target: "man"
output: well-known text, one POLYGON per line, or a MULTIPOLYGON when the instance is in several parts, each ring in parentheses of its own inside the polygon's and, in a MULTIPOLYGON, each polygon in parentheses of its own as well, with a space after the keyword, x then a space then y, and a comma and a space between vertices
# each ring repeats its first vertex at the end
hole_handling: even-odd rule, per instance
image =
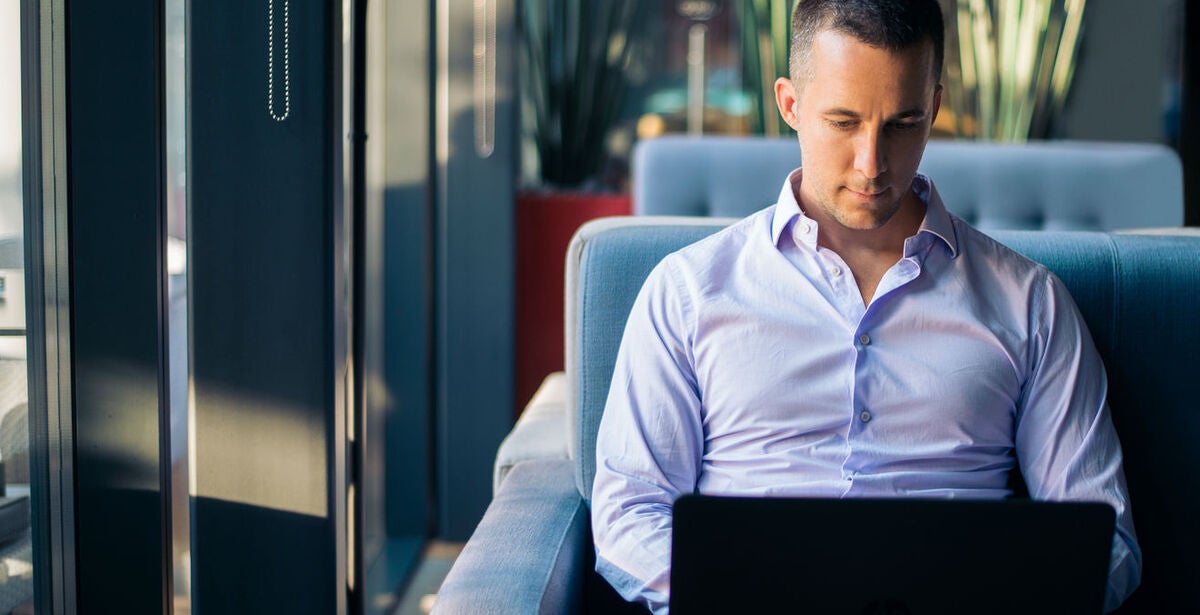
POLYGON ((947 213, 930 179, 915 174, 942 96, 943 23, 937 0, 800 0, 794 11, 790 78, 774 84, 779 111, 798 136, 804 166, 786 178, 777 204, 665 259, 649 276, 629 317, 598 438, 592 514, 599 572, 628 599, 642 602, 659 614, 667 612, 672 502, 684 493, 779 496, 1002 498, 1012 494, 1007 481, 1018 465, 1033 498, 1106 501, 1118 512, 1105 608, 1114 609, 1139 585, 1141 564, 1121 464, 1121 452, 1107 406, 1105 372, 1080 315, 1062 283, 1045 268, 1014 253, 947 213))

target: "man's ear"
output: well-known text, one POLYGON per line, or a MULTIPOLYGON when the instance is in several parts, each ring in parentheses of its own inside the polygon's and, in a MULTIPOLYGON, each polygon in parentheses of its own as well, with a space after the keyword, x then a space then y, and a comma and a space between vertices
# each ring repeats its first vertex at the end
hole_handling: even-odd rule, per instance
POLYGON ((933 101, 930 125, 931 126, 935 123, 939 112, 944 89, 942 84, 939 83, 936 87, 933 101))
POLYGON ((789 79, 780 77, 774 84, 775 97, 778 109, 784 121, 794 130, 798 131, 798 119, 797 115, 798 97, 798 92, 793 82, 789 79))

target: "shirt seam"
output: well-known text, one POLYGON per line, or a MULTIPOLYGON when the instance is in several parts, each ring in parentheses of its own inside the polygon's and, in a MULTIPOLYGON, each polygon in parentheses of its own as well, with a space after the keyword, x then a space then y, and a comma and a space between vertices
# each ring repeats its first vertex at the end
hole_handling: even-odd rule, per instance
POLYGON ((695 307, 689 294, 682 281, 679 269, 673 259, 668 259, 665 263, 669 280, 679 300, 681 313, 684 319, 684 323, 687 330, 686 347, 688 359, 692 366, 693 373, 695 372, 693 350, 693 343, 696 337, 695 332, 697 328, 695 307))
POLYGON ((1023 419, 1033 384, 1044 362, 1049 343, 1050 328, 1049 323, 1050 317, 1047 312, 1050 304, 1048 299, 1050 286, 1055 283, 1050 270, 1041 263, 1037 263, 1037 276, 1035 284, 1035 293, 1033 297, 1034 316, 1037 320, 1031 330, 1030 348, 1031 352, 1027 358, 1028 364, 1025 371, 1025 376, 1017 409, 1017 421, 1018 425, 1023 419))

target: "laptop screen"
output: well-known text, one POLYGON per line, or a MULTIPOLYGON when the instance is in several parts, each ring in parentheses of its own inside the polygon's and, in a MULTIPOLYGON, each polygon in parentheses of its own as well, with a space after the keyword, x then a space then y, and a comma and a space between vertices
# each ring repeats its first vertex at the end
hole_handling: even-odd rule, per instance
POLYGON ((1037 613, 1102 613, 1115 516, 1108 504, 1040 502, 1025 500, 968 501, 956 500, 751 498, 685 496, 675 504, 671 577, 671 613, 829 613, 864 614, 1037 613))

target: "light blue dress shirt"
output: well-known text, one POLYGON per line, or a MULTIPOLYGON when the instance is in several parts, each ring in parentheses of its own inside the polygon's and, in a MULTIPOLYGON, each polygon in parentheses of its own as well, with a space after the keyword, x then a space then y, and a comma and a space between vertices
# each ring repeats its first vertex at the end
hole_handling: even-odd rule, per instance
POLYGON ((687 493, 751 496, 1003 498, 1010 495, 1008 477, 1018 462, 1034 499, 1108 502, 1118 512, 1105 608, 1114 609, 1138 586, 1141 566, 1122 467, 1122 453, 1106 401, 1107 376, 1085 325, 1064 285, 1045 267, 1011 251, 947 212, 929 179, 918 175, 912 187, 928 206, 919 232, 905 241, 902 259, 887 271, 867 307, 847 265, 836 253, 817 244, 817 224, 802 212, 795 198, 802 173, 797 169, 783 184, 778 203, 662 260, 645 282, 627 322, 596 444, 597 466, 591 507, 598 570, 627 599, 641 601, 658 614, 667 613, 672 501, 687 493))

